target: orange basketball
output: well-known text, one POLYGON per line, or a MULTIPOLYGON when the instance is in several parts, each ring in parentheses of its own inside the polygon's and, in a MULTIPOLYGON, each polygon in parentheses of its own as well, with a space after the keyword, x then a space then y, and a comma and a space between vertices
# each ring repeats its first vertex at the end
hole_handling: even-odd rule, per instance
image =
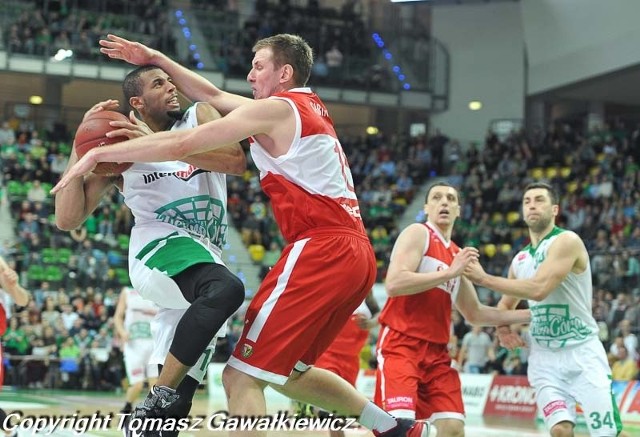
MULTIPOLYGON (((115 121, 129 121, 126 116, 118 112, 105 110, 93 114, 88 117, 78 126, 75 137, 75 150, 79 158, 95 147, 100 147, 128 140, 128 137, 115 137, 111 138, 104 136, 108 132, 114 130, 114 127, 110 126, 108 122, 115 121)), ((118 175, 131 167, 132 163, 126 162, 122 163, 104 162, 97 165, 93 172, 100 175, 111 176, 118 175)))

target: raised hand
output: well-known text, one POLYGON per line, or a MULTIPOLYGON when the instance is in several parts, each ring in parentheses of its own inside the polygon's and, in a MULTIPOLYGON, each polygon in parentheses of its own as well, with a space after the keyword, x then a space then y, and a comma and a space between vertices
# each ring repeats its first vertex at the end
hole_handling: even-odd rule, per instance
POLYGON ((136 138, 154 133, 148 125, 134 116, 134 111, 130 111, 129 118, 130 122, 120 121, 112 121, 109 123, 111 127, 118 128, 105 134, 108 137, 116 137, 125 136, 130 139, 136 138))
POLYGON ((54 194, 66 187, 73 179, 84 176, 94 170, 97 164, 93 151, 98 149, 93 149, 88 152, 79 160, 65 173, 57 184, 51 189, 51 194, 54 194))
POLYGON ((100 52, 108 56, 113 59, 120 59, 134 65, 142 65, 151 64, 153 59, 157 53, 156 51, 140 43, 130 41, 112 34, 108 34, 106 40, 104 39, 99 40, 99 44, 101 45, 100 52))
POLYGON ((451 264, 449 269, 454 276, 456 277, 462 274, 466 267, 471 263, 478 260, 479 256, 478 248, 473 247, 466 247, 456 254, 452 263, 451 264))

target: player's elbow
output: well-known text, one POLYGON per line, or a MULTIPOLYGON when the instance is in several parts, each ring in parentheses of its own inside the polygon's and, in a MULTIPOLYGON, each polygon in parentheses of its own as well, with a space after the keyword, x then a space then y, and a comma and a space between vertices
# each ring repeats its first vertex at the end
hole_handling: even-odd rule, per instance
POLYGON ((55 214, 55 224, 58 229, 62 231, 71 231, 75 229, 81 225, 81 224, 69 217, 65 217, 64 215, 60 214, 55 214))
POLYGON ((386 292, 389 297, 394 297, 398 296, 402 294, 402 290, 399 285, 397 281, 395 281, 391 278, 387 277, 386 281, 385 282, 385 288, 386 292))
POLYGON ((531 294, 529 298, 529 299, 534 301, 539 302, 543 300, 549 295, 551 290, 547 289, 547 287, 537 287, 531 294))

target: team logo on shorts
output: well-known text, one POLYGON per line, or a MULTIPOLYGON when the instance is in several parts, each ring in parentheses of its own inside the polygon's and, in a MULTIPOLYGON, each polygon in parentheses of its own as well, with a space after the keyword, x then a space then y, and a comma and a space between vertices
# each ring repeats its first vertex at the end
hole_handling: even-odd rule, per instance
POLYGON ((252 346, 245 344, 244 343, 242 351, 242 355, 244 358, 248 358, 252 355, 253 351, 253 350, 252 346))

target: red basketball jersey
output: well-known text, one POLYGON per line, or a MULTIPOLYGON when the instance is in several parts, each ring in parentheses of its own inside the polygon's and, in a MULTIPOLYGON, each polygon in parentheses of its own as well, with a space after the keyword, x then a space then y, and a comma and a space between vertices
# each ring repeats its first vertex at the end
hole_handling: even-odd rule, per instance
POLYGON ((7 304, 6 298, 6 294, 0 288, 0 336, 1 336, 6 332, 7 326, 7 311, 5 307, 7 304))
MULTIPOLYGON (((380 323, 406 335, 414 337, 434 343, 448 344, 450 333, 452 302, 454 302, 460 285, 460 278, 454 278, 432 289, 411 295, 392 297, 388 299, 379 317, 380 323)), ((425 223, 425 230, 428 234, 426 240, 424 254, 417 271, 427 273, 447 269, 451 264, 455 255, 459 252, 459 248, 453 241, 447 241, 437 228, 429 223, 425 223)))
POLYGON ((365 234, 351 173, 345 156, 326 108, 317 95, 308 88, 298 88, 269 97, 286 101, 293 109, 296 121, 296 133, 288 153, 275 159, 266 152, 254 138, 250 139, 252 157, 260 172, 262 190, 270 197, 275 218, 285 239, 289 242, 297 241, 303 233, 321 227, 346 227, 365 234))

